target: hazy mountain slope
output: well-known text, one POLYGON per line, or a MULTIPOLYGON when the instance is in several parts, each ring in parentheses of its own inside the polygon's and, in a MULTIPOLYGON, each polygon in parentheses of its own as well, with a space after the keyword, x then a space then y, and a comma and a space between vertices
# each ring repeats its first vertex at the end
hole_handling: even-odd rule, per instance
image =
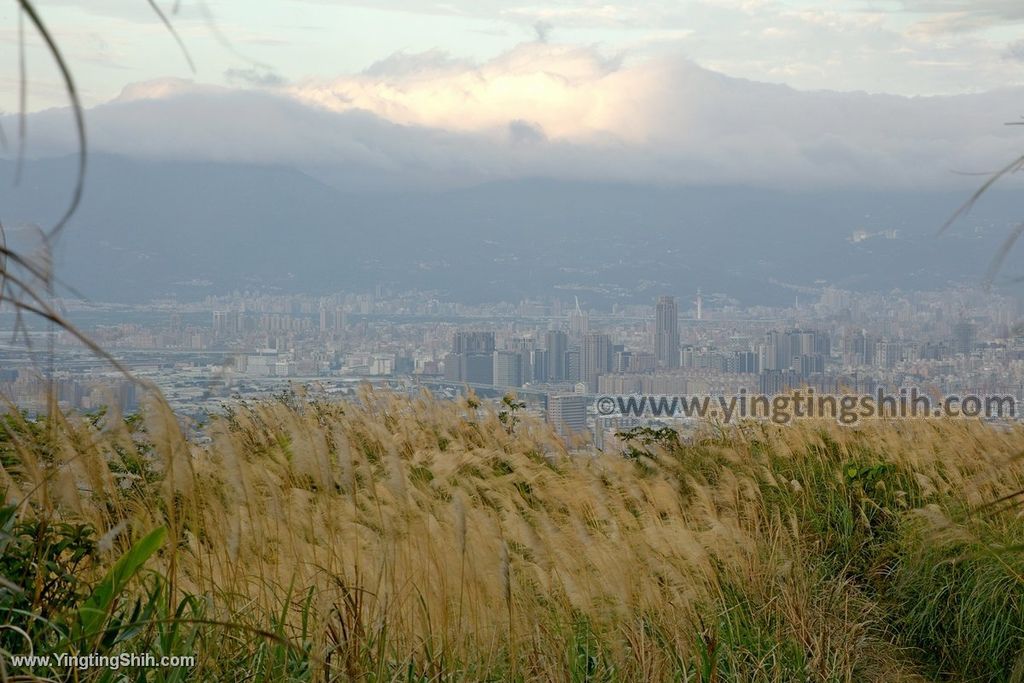
MULTIPOLYGON (((366 290, 378 284, 443 290, 449 297, 466 301, 577 293, 591 302, 646 300, 661 290, 723 292, 746 303, 787 301, 793 293, 768 281, 808 285, 820 280, 855 289, 924 288, 981 276, 999 242, 1024 211, 1012 193, 994 194, 951 235, 937 240, 935 230, 964 197, 947 193, 836 191, 793 194, 741 187, 677 188, 542 180, 500 182, 445 192, 401 191, 350 194, 286 167, 190 162, 145 162, 98 155, 91 158, 84 203, 59 245, 59 272, 64 279, 95 299, 137 301, 173 293, 188 298, 240 288, 292 291, 366 290), (878 235, 856 242, 849 238, 857 229, 872 234, 896 230, 895 238, 878 235)), ((26 221, 46 224, 58 216, 70 192, 74 163, 67 158, 28 162, 21 184, 11 183, 13 163, 0 161, 0 215, 17 241, 26 221)))

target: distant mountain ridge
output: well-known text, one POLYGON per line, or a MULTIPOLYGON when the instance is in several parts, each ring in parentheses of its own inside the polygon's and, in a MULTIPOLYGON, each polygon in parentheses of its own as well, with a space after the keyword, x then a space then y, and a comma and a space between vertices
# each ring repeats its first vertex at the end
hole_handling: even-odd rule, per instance
MULTIPOLYGON (((940 288, 952 281, 979 279, 1006 232, 1024 216, 1024 205, 1013 192, 994 192, 950 235, 937 239, 936 230, 965 197, 949 192, 837 190, 793 193, 742 187, 664 187, 535 179, 497 182, 457 190, 354 192, 338 189, 288 167, 199 162, 156 162, 94 154, 90 159, 84 203, 58 245, 58 272, 63 279, 94 300, 138 302, 169 294, 188 299, 240 289, 292 292, 368 291, 377 285, 438 290, 447 298, 469 302, 573 294, 593 303, 648 301, 658 292, 712 291, 725 293, 746 304, 787 302, 793 293, 772 281, 810 285, 819 279, 843 288, 869 290, 940 288)), ((74 176, 74 158, 28 160, 20 185, 13 185, 13 161, 0 161, 0 218, 17 241, 19 224, 53 222, 67 202, 74 176)))

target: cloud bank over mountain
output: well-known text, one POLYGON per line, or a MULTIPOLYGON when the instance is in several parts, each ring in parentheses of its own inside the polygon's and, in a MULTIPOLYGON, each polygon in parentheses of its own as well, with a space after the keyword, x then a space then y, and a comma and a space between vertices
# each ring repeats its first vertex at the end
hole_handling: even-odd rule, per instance
MULTIPOLYGON (((956 172, 988 172, 1010 161, 1021 141, 1021 128, 1003 125, 1020 117, 1023 88, 943 97, 909 97, 858 92, 807 91, 724 76, 678 56, 633 61, 587 49, 538 42, 523 44, 483 64, 452 58, 443 53, 397 54, 355 75, 298 82, 238 80, 239 87, 227 87, 167 79, 131 85, 116 99, 86 112, 91 149, 141 158, 269 163, 296 166, 333 183, 356 187, 454 185, 532 176, 593 180, 624 180, 662 184, 744 184, 766 186, 948 187, 975 184, 977 179, 956 172)), ((55 108, 29 117, 29 155, 42 156, 71 152, 73 139, 68 112, 55 108)), ((16 123, 10 115, 2 123, 10 131, 16 123)))

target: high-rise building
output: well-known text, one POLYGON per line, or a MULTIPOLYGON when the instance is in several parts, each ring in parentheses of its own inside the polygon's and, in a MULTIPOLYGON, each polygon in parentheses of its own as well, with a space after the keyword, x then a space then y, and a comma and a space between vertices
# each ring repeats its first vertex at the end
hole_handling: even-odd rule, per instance
POLYGON ((444 377, 446 381, 455 382, 462 381, 461 373, 460 358, 460 354, 448 353, 444 359, 444 377))
POLYGON ((633 352, 630 359, 629 372, 653 372, 656 365, 654 355, 649 352, 633 352))
POLYGON ((213 316, 213 328, 214 336, 219 337, 234 335, 243 332, 240 322, 242 316, 240 312, 234 311, 214 311, 213 316))
POLYGON ((788 369, 792 364, 792 357, 789 347, 789 340, 787 336, 776 330, 772 330, 766 333, 761 364, 762 370, 779 370, 788 369))
POLYGON ((327 332, 333 325, 333 321, 327 308, 324 302, 321 302, 319 310, 319 329, 321 333, 327 332))
POLYGON ((493 380, 493 355, 495 347, 494 332, 463 332, 456 332, 453 342, 452 353, 445 357, 445 379, 452 381, 458 381, 475 384, 491 384, 493 380))
POLYGON ((566 355, 568 350, 568 335, 562 331, 553 330, 546 333, 545 340, 547 354, 547 381, 557 382, 566 380, 568 376, 566 355))
POLYGON ((874 362, 876 366, 880 368, 891 369, 895 367, 897 363, 902 360, 903 352, 903 346, 899 341, 880 340, 875 343, 874 362))
POLYGON ((800 381, 796 373, 791 370, 784 370, 770 369, 761 371, 759 378, 759 391, 761 394, 771 396, 786 392, 799 387, 800 381))
POLYGON ((345 324, 345 313, 343 307, 337 306, 328 308, 326 302, 321 301, 319 308, 319 330, 322 334, 325 333, 341 332, 344 328, 345 324))
POLYGON ((523 383, 523 372, 522 357, 519 351, 495 351, 493 355, 493 385, 504 387, 520 387, 523 383))
POLYGON ((962 320, 953 327, 954 343, 955 352, 959 354, 969 355, 973 352, 976 341, 976 327, 970 321, 962 320))
POLYGON ((565 395, 548 395, 547 400, 547 421, 554 426, 557 433, 564 438, 587 430, 586 415, 587 397, 580 394, 567 394, 565 395))
POLYGON ((875 340, 870 337, 865 330, 850 328, 845 330, 842 340, 842 360, 844 365, 854 367, 874 364, 875 340))
POLYGON ((549 358, 547 349, 538 349, 533 351, 532 366, 532 381, 537 382, 547 382, 549 379, 549 358))
POLYGON ((572 347, 565 354, 566 360, 565 364, 566 370, 566 375, 563 381, 576 382, 580 381, 581 377, 581 353, 579 347, 572 347))
POLYGON ((655 341, 655 358, 659 367, 672 368, 679 367, 679 348, 678 305, 676 299, 670 296, 663 296, 658 299, 656 310, 655 341))
POLYGON ((801 373, 801 368, 815 367, 823 367, 831 354, 831 342, 828 334, 820 331, 795 329, 784 333, 774 330, 766 332, 765 341, 761 348, 760 369, 765 370, 794 370, 801 373))
POLYGON ((804 354, 799 357, 799 366, 794 366, 794 369, 798 371, 801 377, 807 377, 812 375, 824 373, 824 357, 820 354, 804 354))
POLYGON ((581 310, 578 299, 575 299, 575 308, 569 313, 569 333, 576 341, 589 333, 589 315, 581 310))
POLYGON ((599 333, 589 333, 584 338, 582 349, 580 369, 580 381, 585 383, 589 391, 593 392, 597 391, 599 375, 605 374, 611 370, 613 360, 611 339, 608 335, 599 333))
POLYGON ((734 367, 733 371, 738 373, 757 374, 760 372, 759 357, 757 353, 746 351, 739 351, 734 353, 734 367))
POLYGON ((628 351, 622 350, 614 353, 613 360, 612 371, 616 373, 622 373, 629 372, 631 368, 632 353, 628 351))
POLYGON ((460 380, 467 383, 474 384, 493 384, 493 354, 475 353, 467 353, 465 354, 458 354, 460 358, 460 380))
MULTIPOLYGON (((527 337, 518 337, 512 339, 508 346, 509 350, 518 354, 520 367, 519 382, 518 386, 533 380, 534 373, 533 366, 533 355, 535 348, 535 343, 534 339, 527 337)), ((497 385, 497 378, 495 382, 497 385)))
POLYGON ((471 331, 461 331, 456 333, 453 342, 453 353, 479 353, 491 355, 495 348, 495 337, 493 332, 471 331))

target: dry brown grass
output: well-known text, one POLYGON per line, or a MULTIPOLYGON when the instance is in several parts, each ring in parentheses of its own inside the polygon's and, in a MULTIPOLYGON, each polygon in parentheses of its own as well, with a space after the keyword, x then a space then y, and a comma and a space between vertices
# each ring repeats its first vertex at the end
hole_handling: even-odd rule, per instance
POLYGON ((876 422, 849 429, 821 421, 782 428, 754 423, 703 437, 674 451, 654 447, 649 456, 631 460, 616 454, 569 453, 545 425, 526 418, 510 435, 492 411, 423 397, 410 399, 366 391, 358 404, 332 405, 301 400, 244 406, 209 426, 210 445, 187 443, 167 408, 155 403, 147 412, 144 434, 111 417, 97 429, 85 421, 62 419, 49 438, 28 438, 12 429, 1 475, 8 501, 20 502, 22 514, 86 521, 105 539, 92 571, 97 575, 139 535, 166 524, 170 542, 149 566, 166 578, 171 605, 186 595, 202 597, 205 619, 234 623, 242 630, 212 629, 201 637, 204 675, 226 679, 259 645, 256 630, 273 631, 302 651, 315 677, 417 680, 507 678, 538 680, 659 680, 746 677, 785 681, 795 665, 815 680, 914 680, 923 670, 872 593, 878 567, 835 570, 833 507, 853 534, 866 525, 868 542, 888 532, 865 502, 951 535, 976 533, 963 512, 1023 488, 1019 454, 1024 452, 1024 431, 961 421, 876 422), (901 475, 872 483, 854 498, 845 465, 882 462, 901 475), (890 490, 875 504, 876 492, 903 482, 906 490, 890 490))

